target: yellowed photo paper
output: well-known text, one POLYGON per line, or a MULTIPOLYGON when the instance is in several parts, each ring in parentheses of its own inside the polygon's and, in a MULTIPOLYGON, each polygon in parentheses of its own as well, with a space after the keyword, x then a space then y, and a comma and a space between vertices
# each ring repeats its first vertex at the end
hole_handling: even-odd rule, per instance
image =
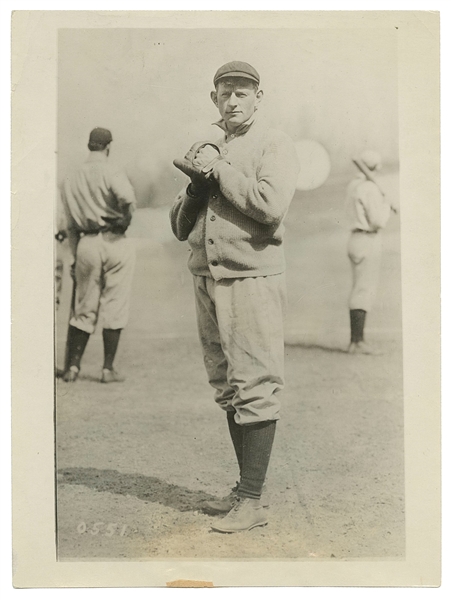
POLYGON ((439 187, 439 13, 426 11, 238 12, 17 11, 12 19, 13 133, 13 531, 15 587, 436 586, 440 585, 439 187))

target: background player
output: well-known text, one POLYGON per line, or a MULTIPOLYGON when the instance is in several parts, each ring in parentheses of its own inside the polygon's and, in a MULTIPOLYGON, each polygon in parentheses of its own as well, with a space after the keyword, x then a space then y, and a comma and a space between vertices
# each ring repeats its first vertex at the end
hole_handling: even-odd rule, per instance
POLYGON ((270 457, 280 407, 279 394, 284 385, 284 368, 283 309, 285 298, 283 235, 283 222, 294 193, 299 170, 297 155, 292 140, 283 132, 267 128, 257 117, 256 111, 263 96, 257 71, 247 63, 235 61, 223 65, 215 74, 211 97, 222 118, 217 124, 225 133, 217 143, 218 151, 212 153, 212 145, 197 144, 187 154, 184 161, 173 162, 191 176, 191 183, 178 194, 171 212, 171 226, 178 240, 188 240, 191 250, 189 268, 193 275, 199 334, 209 381, 216 390, 215 400, 225 412, 240 471, 240 480, 236 494, 208 507, 229 513, 212 528, 222 532, 244 531, 268 522, 260 499, 270 457))
MULTIPOLYGON (((367 312, 371 309, 376 294, 379 277, 381 254, 381 238, 379 233, 386 225, 390 216, 391 206, 377 183, 373 180, 369 180, 362 172, 350 183, 347 190, 346 205, 347 214, 350 220, 351 232, 348 244, 348 255, 351 263, 353 283, 349 300, 351 336, 350 344, 348 349, 350 353, 372 354, 379 353, 364 341, 364 329, 367 312)), ((361 154, 360 161, 372 174, 382 168, 381 156, 376 152, 367 150, 361 154)))
POLYGON ((90 153, 88 159, 74 175, 65 178, 61 191, 62 202, 66 212, 69 243, 74 259, 73 274, 76 290, 72 315, 70 321, 67 343, 67 366, 62 380, 74 383, 78 377, 82 357, 90 336, 94 331, 98 320, 100 309, 102 309, 103 327, 104 361, 101 382, 108 383, 124 380, 112 367, 121 333, 128 320, 129 301, 135 258, 134 248, 124 234, 132 219, 132 212, 136 204, 134 191, 126 174, 114 172, 108 162, 112 134, 108 129, 96 128, 90 134, 88 146, 90 153))

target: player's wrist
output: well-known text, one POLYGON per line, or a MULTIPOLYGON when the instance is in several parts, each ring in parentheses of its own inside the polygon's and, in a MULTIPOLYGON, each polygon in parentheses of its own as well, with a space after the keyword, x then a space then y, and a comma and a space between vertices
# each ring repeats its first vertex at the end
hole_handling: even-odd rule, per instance
POLYGON ((208 182, 202 183, 200 183, 191 181, 187 187, 186 191, 187 195, 191 198, 199 198, 206 190, 208 186, 208 182))

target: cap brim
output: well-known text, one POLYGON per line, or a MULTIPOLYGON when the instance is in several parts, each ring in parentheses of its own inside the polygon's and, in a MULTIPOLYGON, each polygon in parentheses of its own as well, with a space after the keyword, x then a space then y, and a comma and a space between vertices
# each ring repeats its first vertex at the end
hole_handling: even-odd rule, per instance
POLYGON ((255 82, 255 83, 259 84, 259 80, 254 76, 247 73, 237 71, 233 71, 220 76, 215 79, 214 82, 215 84, 222 79, 227 78, 235 77, 239 78, 248 79, 255 82))

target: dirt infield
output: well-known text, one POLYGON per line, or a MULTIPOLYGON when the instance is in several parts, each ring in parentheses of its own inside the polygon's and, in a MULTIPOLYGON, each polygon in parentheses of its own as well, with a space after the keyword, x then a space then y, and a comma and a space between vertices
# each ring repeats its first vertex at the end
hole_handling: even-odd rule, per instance
MULTIPOLYGON (((124 333, 116 363, 128 381, 107 386, 99 384, 102 350, 100 333, 93 335, 83 361, 81 376, 75 386, 57 382, 56 404, 58 553, 60 560, 184 558, 251 558, 344 559, 402 557, 404 552, 403 422, 399 218, 394 218, 385 232, 380 292, 377 305, 369 317, 367 337, 383 350, 382 356, 350 356, 344 351, 349 337, 346 301, 350 283, 350 271, 345 251, 347 233, 341 225, 342 207, 336 200, 342 188, 330 185, 295 199, 287 219, 286 247, 289 302, 286 330, 286 386, 283 396, 283 407, 268 475, 269 525, 246 533, 223 535, 209 530, 214 518, 199 512, 203 500, 224 495, 235 482, 237 472, 224 414, 215 406, 206 378, 197 338, 190 276, 186 267, 187 245, 166 239, 167 225, 165 210, 137 214, 133 232, 137 237, 138 255, 130 323, 124 333)), ((69 288, 66 275, 63 302, 57 318, 57 357, 62 363, 69 288)))

